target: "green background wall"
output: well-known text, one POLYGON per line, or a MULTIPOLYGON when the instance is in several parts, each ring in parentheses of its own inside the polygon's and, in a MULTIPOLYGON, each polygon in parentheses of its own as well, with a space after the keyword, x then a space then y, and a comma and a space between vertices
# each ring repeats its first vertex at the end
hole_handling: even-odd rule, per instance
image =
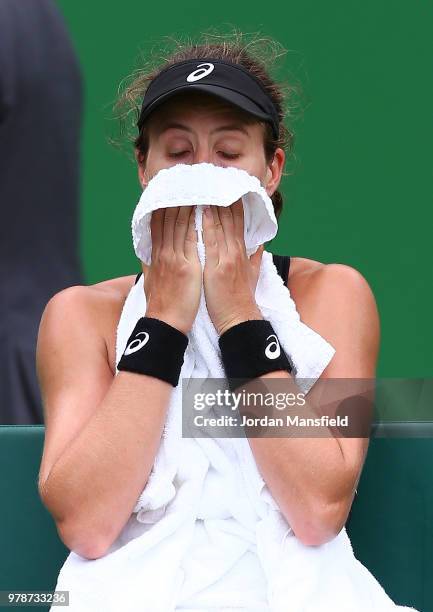
POLYGON ((278 236, 267 246, 270 251, 351 265, 365 275, 376 297, 381 318, 382 340, 378 376, 421 377, 432 375, 433 303, 432 243, 433 43, 432 8, 429 2, 332 0, 325 3, 318 0, 259 2, 216 2, 145 3, 132 0, 105 3, 58 0, 67 22, 82 66, 85 88, 85 108, 82 163, 81 248, 87 284, 140 271, 132 246, 130 220, 140 193, 135 167, 131 161, 106 141, 115 128, 110 109, 120 83, 134 68, 139 51, 163 36, 185 33, 193 35, 220 22, 236 25, 240 30, 273 36, 290 50, 284 61, 282 78, 293 73, 303 87, 303 113, 294 126, 296 160, 289 165, 293 174, 283 179, 285 205, 278 236))

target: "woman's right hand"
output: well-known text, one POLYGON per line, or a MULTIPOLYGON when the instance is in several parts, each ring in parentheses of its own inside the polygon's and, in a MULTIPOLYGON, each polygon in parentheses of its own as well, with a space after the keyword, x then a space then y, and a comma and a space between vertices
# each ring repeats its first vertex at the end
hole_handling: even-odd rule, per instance
POLYGON ((157 318, 166 322, 186 334, 190 331, 196 316, 199 306, 202 284, 202 269, 197 250, 197 232, 195 228, 195 206, 182 206, 158 209, 152 213, 150 225, 152 241, 151 264, 143 271, 144 279, 144 288, 147 305, 145 316, 157 318))

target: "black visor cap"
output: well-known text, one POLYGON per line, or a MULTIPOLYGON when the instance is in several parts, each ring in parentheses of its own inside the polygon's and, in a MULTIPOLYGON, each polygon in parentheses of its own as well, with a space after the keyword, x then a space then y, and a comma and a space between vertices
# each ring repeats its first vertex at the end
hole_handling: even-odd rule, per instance
POLYGON ((270 124, 275 138, 279 137, 279 120, 277 111, 272 101, 262 86, 251 73, 236 64, 220 60, 210 59, 188 60, 179 62, 161 71, 152 81, 146 91, 137 125, 140 130, 147 116, 164 102, 176 94, 186 91, 201 91, 217 97, 226 101, 270 124))

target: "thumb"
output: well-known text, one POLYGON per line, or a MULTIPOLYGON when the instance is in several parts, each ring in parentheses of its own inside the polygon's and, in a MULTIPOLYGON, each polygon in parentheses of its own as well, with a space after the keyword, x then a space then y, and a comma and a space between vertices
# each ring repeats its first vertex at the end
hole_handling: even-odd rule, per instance
POLYGON ((250 256, 250 261, 256 268, 260 267, 261 263, 262 255, 264 250, 264 246, 263 244, 258 247, 258 248, 254 254, 250 256))
POLYGON ((264 246, 263 244, 258 247, 258 248, 254 254, 250 256, 250 262, 255 272, 255 274, 258 278, 260 267, 261 267, 262 255, 264 250, 264 246))

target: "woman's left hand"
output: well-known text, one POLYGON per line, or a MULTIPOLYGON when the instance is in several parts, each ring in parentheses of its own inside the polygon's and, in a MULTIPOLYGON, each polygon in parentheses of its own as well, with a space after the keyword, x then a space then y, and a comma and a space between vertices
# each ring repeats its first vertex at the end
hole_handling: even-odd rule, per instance
POLYGON ((244 215, 242 199, 227 207, 212 206, 204 210, 202 227, 206 254, 206 259, 203 274, 204 292, 209 315, 219 335, 238 323, 251 319, 264 319, 255 301, 255 292, 260 271, 261 261, 264 245, 260 245, 256 252, 249 258, 246 252, 244 237, 244 215))

